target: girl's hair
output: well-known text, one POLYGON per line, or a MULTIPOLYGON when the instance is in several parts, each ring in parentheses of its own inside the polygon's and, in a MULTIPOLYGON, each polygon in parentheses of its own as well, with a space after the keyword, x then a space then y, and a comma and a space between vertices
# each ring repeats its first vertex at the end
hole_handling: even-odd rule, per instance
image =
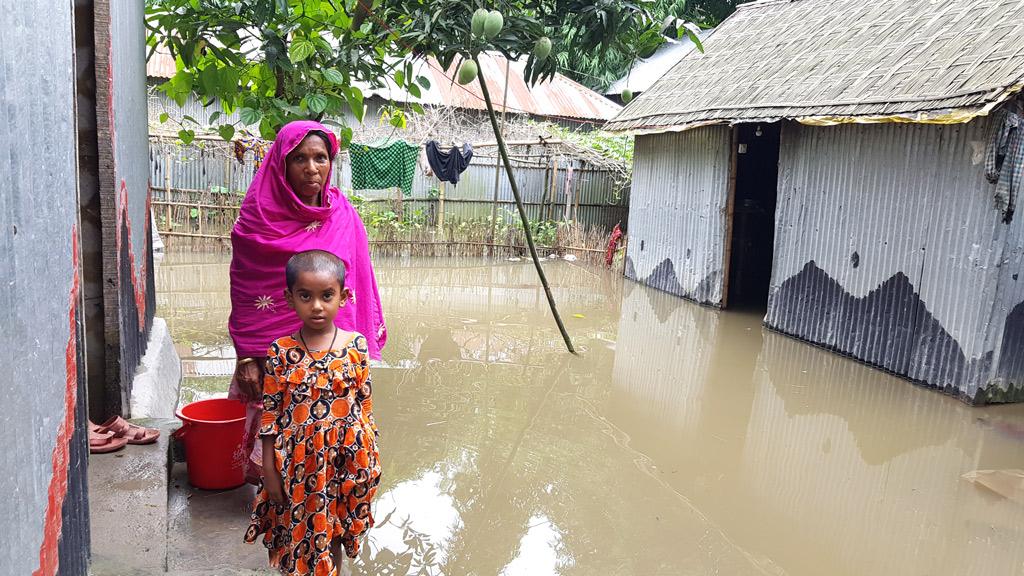
POLYGON ((341 289, 345 287, 345 266, 341 259, 329 252, 321 250, 308 250, 294 254, 288 261, 285 269, 287 289, 292 290, 299 274, 303 272, 322 273, 327 273, 338 278, 341 289))

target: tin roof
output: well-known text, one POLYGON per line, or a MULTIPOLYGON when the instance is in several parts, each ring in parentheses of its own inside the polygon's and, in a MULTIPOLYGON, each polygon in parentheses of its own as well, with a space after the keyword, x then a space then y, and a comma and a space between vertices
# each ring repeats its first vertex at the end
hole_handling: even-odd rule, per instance
MULTIPOLYGON (((525 62, 512 61, 509 65, 509 76, 506 80, 506 59, 502 54, 480 54, 481 71, 487 80, 490 94, 496 110, 501 111, 506 81, 509 82, 507 112, 552 118, 565 118, 602 123, 614 117, 623 107, 560 74, 549 81, 530 87, 524 79, 525 62)), ((431 88, 423 90, 420 98, 413 98, 406 90, 397 88, 389 77, 387 88, 374 88, 364 85, 360 86, 366 95, 374 95, 400 102, 418 102, 424 105, 442 105, 481 110, 486 108, 478 82, 463 87, 453 81, 456 71, 455 62, 447 72, 433 57, 414 61, 415 76, 427 76, 431 88)), ((161 47, 147 62, 147 76, 154 78, 171 78, 175 72, 175 62, 168 52, 161 47)))
MULTIPOLYGON (((647 90, 687 54, 697 46, 688 38, 676 40, 670 38, 649 57, 638 59, 626 75, 612 83, 604 93, 608 95, 619 95, 627 88, 633 91, 637 95, 647 90)), ((706 30, 701 33, 700 38, 703 43, 713 30, 706 30)))
POLYGON ((639 133, 678 131, 706 124, 766 121, 790 118, 811 124, 855 122, 964 122, 985 113, 1020 90, 1024 84, 1024 0, 766 0, 740 5, 704 43, 705 52, 692 51, 607 125, 606 129, 639 133))

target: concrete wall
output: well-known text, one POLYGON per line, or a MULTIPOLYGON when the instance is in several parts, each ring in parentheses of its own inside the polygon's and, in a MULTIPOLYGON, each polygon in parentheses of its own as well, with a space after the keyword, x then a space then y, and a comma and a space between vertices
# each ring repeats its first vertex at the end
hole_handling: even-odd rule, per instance
POLYGON ((730 127, 714 126, 677 133, 637 137, 635 146, 633 179, 629 211, 630 233, 626 265, 627 277, 661 290, 706 304, 721 306, 723 294, 725 233, 730 163, 730 127))
POLYGON ((155 306, 155 293, 152 258, 148 150, 148 137, 145 52, 144 2, 116 2, 116 10, 111 10, 112 0, 94 1, 96 56, 95 63, 99 186, 103 227, 103 293, 106 383, 102 408, 104 414, 130 415, 131 388, 136 368, 145 352, 155 306))
POLYGON ((1008 226, 993 202, 994 186, 983 177, 983 156, 991 121, 983 118, 965 125, 941 126, 890 124, 820 128, 788 124, 783 129, 773 273, 766 325, 974 402, 1024 400, 1024 314, 1022 281, 1017 280, 1024 245, 1020 215, 1008 226))
POLYGON ((0 426, 7 440, 0 467, 7 494, 0 502, 0 514, 9 524, 0 547, 0 565, 4 574, 56 574, 86 574, 89 537, 86 486, 87 455, 84 376, 77 368, 81 365, 78 251, 76 239, 77 205, 74 38, 71 3, 43 0, 39 2, 6 2, 0 16, 0 146, 0 275, 0 363, 8 370, 5 399, 0 404, 0 426))

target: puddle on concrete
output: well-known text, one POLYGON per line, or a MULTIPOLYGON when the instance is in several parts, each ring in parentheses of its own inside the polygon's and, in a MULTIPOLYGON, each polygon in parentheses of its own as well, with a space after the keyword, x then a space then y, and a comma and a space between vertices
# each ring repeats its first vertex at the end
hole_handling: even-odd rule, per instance
MULTIPOLYGON (((1024 507, 960 478, 976 469, 1024 468, 1024 406, 976 408, 761 328, 758 315, 714 312, 632 283, 603 271, 560 261, 547 264, 556 298, 582 356, 565 354, 530 264, 456 260, 381 259, 376 263, 391 339, 375 375, 375 411, 383 432, 384 483, 375 509, 378 522, 362 560, 363 573, 516 575, 573 574, 1008 575, 1024 573, 1024 507)), ((159 314, 166 317, 184 358, 198 363, 197 374, 216 363, 227 340, 227 255, 169 254, 158 271, 159 314)), ((224 519, 240 528, 223 545, 261 559, 262 550, 240 544, 245 516, 224 519)), ((226 390, 226 377, 206 373, 192 388, 200 395, 226 390)))

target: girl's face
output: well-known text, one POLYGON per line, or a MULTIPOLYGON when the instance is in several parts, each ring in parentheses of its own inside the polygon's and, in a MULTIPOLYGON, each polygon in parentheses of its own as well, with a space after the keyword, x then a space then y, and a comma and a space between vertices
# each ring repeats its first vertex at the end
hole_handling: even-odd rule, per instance
POLYGON ((304 272, 299 273, 292 288, 286 290, 286 299, 290 307, 294 309, 306 328, 316 332, 325 332, 332 327, 339 309, 348 298, 350 294, 349 290, 341 286, 338 277, 326 272, 304 272))
POLYGON ((297 147, 290 152, 286 158, 286 179, 294 192, 305 205, 317 205, 327 180, 331 164, 328 150, 322 138, 315 134, 308 134, 297 147))

